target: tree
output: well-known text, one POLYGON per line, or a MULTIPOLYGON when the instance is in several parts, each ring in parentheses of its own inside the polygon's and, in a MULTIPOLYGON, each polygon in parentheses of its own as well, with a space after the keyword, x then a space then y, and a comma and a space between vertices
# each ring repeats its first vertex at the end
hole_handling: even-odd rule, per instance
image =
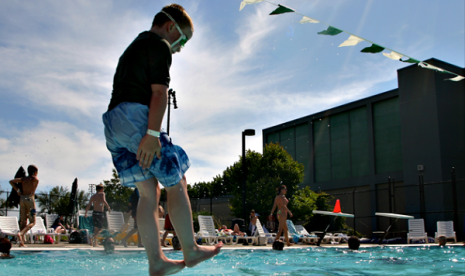
POLYGON ((112 176, 114 177, 109 180, 104 180, 103 182, 104 186, 104 190, 106 199, 112 210, 119 211, 127 211, 129 204, 129 199, 134 189, 129 187, 123 186, 121 185, 119 177, 117 173, 116 169, 112 169, 112 176))
POLYGON ((7 208, 6 203, 6 199, 0 198, 0 216, 4 216, 5 214, 4 209, 6 209, 7 208))
MULTIPOLYGON (((57 186, 52 188, 48 194, 44 193, 38 194, 37 195, 36 201, 40 207, 40 213, 55 214, 59 214, 68 215, 69 211, 70 198, 71 194, 67 187, 57 186)), ((86 206, 89 199, 89 194, 83 191, 78 189, 77 194, 77 201, 80 207, 86 206)))
POLYGON ((312 210, 333 211, 334 206, 330 205, 329 203, 334 197, 324 192, 315 192, 306 187, 299 190, 294 194, 294 198, 290 201, 288 206, 294 215, 292 219, 294 221, 303 221, 307 230, 311 231, 320 230, 324 230, 328 224, 332 224, 329 230, 334 230, 347 229, 348 227, 345 222, 345 217, 336 217, 324 215, 314 215, 312 210))
MULTIPOLYGON (((266 215, 270 212, 277 194, 277 188, 281 185, 286 185, 288 190, 287 197, 292 197, 297 188, 299 183, 303 182, 304 170, 303 165, 293 160, 283 147, 278 144, 271 143, 266 145, 262 154, 248 150, 246 154, 247 175, 246 182, 246 193, 247 215, 252 208, 258 213, 262 215, 266 215)), ((242 217, 243 212, 242 175, 242 156, 240 160, 225 170, 223 174, 223 178, 221 182, 223 191, 227 191, 234 196, 230 201, 231 207, 231 211, 235 217, 242 217)))

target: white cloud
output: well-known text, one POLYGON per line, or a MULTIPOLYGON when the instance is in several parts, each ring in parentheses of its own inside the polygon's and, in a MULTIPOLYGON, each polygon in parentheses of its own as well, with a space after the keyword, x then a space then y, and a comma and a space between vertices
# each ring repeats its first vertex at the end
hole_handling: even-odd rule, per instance
MULTIPOLYGON (((81 189, 87 190, 87 184, 92 183, 98 183, 111 176, 110 155, 104 146, 105 142, 98 138, 93 134, 83 130, 66 122, 53 121, 42 121, 38 126, 24 130, 15 129, 10 127, 10 132, 14 138, 10 139, 0 138, 0 174, 5 181, 8 176, 12 179, 20 165, 26 169, 31 164, 35 164, 39 169, 40 188, 46 186, 53 186, 60 185, 70 187, 75 177, 78 177, 81 189)), ((5 188, 2 182, 2 189, 8 189, 9 185, 5 182, 5 188)))

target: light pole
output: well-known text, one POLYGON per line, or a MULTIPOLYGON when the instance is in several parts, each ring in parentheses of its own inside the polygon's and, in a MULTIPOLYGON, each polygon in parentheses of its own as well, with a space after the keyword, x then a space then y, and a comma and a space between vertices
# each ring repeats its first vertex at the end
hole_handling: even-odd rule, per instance
POLYGON ((254 136, 255 134, 255 130, 253 129, 247 129, 242 132, 242 180, 243 200, 243 216, 245 221, 245 225, 247 226, 246 211, 246 206, 247 208, 246 201, 246 168, 245 161, 246 163, 245 150, 245 136, 254 136))
POLYGON ((167 134, 169 137, 170 127, 170 113, 171 97, 173 97, 173 101, 174 109, 177 109, 176 93, 177 92, 172 89, 169 89, 168 94, 168 108, 167 125, 167 134))

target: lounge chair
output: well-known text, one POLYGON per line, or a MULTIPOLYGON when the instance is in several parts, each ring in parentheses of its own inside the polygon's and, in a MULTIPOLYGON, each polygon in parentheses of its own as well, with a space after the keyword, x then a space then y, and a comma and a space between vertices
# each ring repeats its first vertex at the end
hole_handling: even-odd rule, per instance
POLYGON ((299 240, 295 243, 301 243, 304 241, 304 237, 298 233, 295 227, 295 226, 291 220, 286 220, 286 222, 288 229, 288 235, 289 239, 295 242, 294 237, 297 237, 298 239, 299 240))
POLYGON ((65 235, 69 236, 69 234, 63 234, 55 233, 53 228, 49 228, 47 229, 42 218, 36 215, 36 219, 35 224, 26 234, 30 236, 29 237, 31 244, 34 243, 33 238, 34 234, 36 236, 43 236, 48 235, 52 237, 57 237, 56 242, 57 244, 60 243, 62 234, 63 235, 65 235))
POLYGON ((437 231, 435 234, 435 242, 438 242, 438 238, 441 236, 445 236, 447 241, 448 238, 449 239, 454 239, 454 242, 457 243, 456 233, 454 232, 454 228, 453 221, 438 221, 437 224, 437 231))
POLYGON ((303 236, 303 242, 311 244, 316 243, 318 242, 318 238, 317 236, 313 234, 314 235, 309 234, 307 230, 302 226, 304 225, 295 225, 295 230, 296 228, 297 233, 303 236))
POLYGON ((264 229, 263 228, 259 219, 257 219, 256 222, 256 226, 257 230, 255 231, 256 243, 259 245, 261 245, 263 240, 265 245, 269 242, 267 241, 271 238, 274 239, 276 235, 275 233, 273 237, 273 234, 269 233, 265 233, 264 229))
POLYGON ((200 229, 198 233, 198 237, 206 240, 208 244, 212 245, 216 243, 220 240, 221 240, 226 244, 232 244, 233 242, 233 236, 230 235, 224 236, 219 235, 217 230, 215 228, 212 216, 205 216, 199 215, 198 218, 200 229))
POLYGON ((124 225, 125 224, 124 220, 124 216, 122 212, 112 211, 114 212, 108 212, 107 210, 106 215, 108 230, 111 231, 120 231, 120 230, 124 225))
POLYGON ((18 220, 16 217, 10 217, 0 216, 0 232, 2 235, 11 236, 15 236, 19 231, 20 233, 20 229, 19 225, 18 220))
POLYGON ((409 232, 407 235, 407 241, 409 244, 411 240, 425 240, 427 244, 428 243, 428 239, 427 234, 425 231, 424 224, 424 220, 422 219, 410 219, 408 222, 409 228, 409 232))
POLYGON ((57 214, 46 214, 45 221, 45 225, 47 229, 47 230, 51 228, 52 225, 58 216, 57 214))

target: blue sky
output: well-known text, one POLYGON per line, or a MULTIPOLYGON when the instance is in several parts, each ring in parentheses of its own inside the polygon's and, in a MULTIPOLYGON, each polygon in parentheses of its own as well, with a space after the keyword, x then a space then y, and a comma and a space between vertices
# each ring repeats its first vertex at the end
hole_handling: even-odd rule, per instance
MULTIPOLYGON (((247 148, 262 152, 262 129, 369 96, 397 88, 396 70, 408 65, 387 58, 380 54, 365 54, 358 52, 371 44, 364 42, 352 47, 338 47, 349 35, 325 36, 316 34, 328 27, 322 24, 299 24, 301 16, 296 14, 268 15, 276 7, 265 2, 249 5, 239 12, 240 0, 188 0, 176 2, 184 6, 194 21, 195 29, 193 38, 180 53, 173 56, 171 86, 176 92, 179 109, 171 110, 171 135, 174 142, 184 147, 193 164, 186 175, 189 183, 211 180, 239 158, 241 151, 241 131, 248 128, 256 129, 257 136, 247 138, 247 148)), ((81 189, 87 189, 87 184, 100 182, 111 177, 112 163, 104 141, 101 116, 106 110, 110 99, 113 76, 119 57, 132 40, 141 32, 149 29, 154 15, 170 1, 38 1, 0 1, 0 190, 10 189, 8 183, 19 166, 38 165, 41 184, 39 190, 44 191, 57 184, 70 187, 74 178, 78 176, 81 189)), ((299 12, 420 60, 433 57, 465 68, 464 0, 375 0, 348 0, 316 1, 285 0, 278 3, 291 7, 299 12)))

